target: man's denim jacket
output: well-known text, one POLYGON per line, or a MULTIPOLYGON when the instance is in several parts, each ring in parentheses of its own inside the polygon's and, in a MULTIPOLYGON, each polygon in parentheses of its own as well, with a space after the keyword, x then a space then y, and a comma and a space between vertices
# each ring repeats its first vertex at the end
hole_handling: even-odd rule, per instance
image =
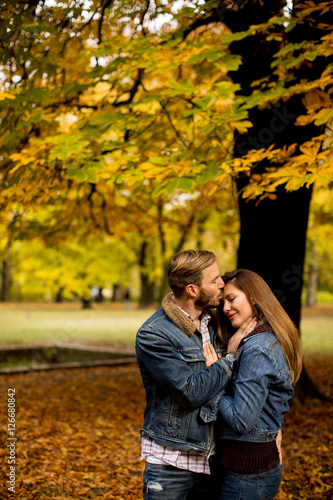
POLYGON ((276 439, 279 430, 283 423, 283 418, 289 407, 288 401, 293 395, 293 389, 288 364, 283 354, 281 347, 277 342, 276 336, 271 332, 264 332, 248 337, 239 348, 234 368, 234 374, 229 395, 225 395, 219 400, 218 438, 246 441, 259 442, 271 441, 276 439))
MULTIPOLYGON (((208 455, 211 445, 211 428, 210 423, 216 420, 219 400, 223 390, 231 379, 232 373, 232 364, 229 360, 220 359, 207 368, 203 352, 201 335, 191 320, 187 318, 174 302, 169 293, 162 303, 162 308, 147 320, 138 331, 136 339, 136 348, 137 358, 146 394, 146 405, 143 426, 140 432, 140 436, 150 438, 162 445, 203 455, 208 455)), ((220 343, 213 326, 209 324, 210 339, 217 352, 223 354, 220 343)))

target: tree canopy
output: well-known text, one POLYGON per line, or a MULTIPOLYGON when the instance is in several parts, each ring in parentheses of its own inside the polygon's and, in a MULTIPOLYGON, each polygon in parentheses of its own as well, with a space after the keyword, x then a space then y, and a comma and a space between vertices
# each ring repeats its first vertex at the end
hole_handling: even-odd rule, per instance
POLYGON ((280 14, 272 17, 268 22, 253 24, 248 29, 231 32, 224 22, 228 9, 243 9, 245 1, 222 7, 218 2, 186 2, 177 10, 174 2, 113 2, 89 2, 68 0, 57 4, 49 2, 2 2, 1 63, 2 67, 1 118, 2 131, 1 148, 2 189, 1 202, 3 206, 23 202, 25 210, 50 203, 56 211, 66 197, 71 206, 82 196, 90 201, 95 197, 101 203, 116 200, 110 211, 115 216, 121 190, 126 189, 137 197, 143 188, 154 197, 177 190, 192 191, 200 185, 210 185, 209 195, 238 175, 250 176, 254 166, 266 159, 277 166, 252 177, 244 192, 245 197, 272 196, 280 183, 292 190, 314 183, 327 184, 332 181, 331 103, 332 65, 328 59, 332 52, 332 34, 330 25, 319 20, 332 9, 332 2, 296 2, 292 16, 284 15, 281 2, 280 14), (275 50, 270 75, 251 83, 251 89, 245 96, 239 93, 240 85, 232 82, 232 75, 242 64, 241 56, 230 51, 230 44, 243 40, 250 41, 260 33, 275 50), (302 95, 306 113, 290 118, 287 111, 277 111, 275 117, 259 137, 251 137, 251 122, 247 117, 253 107, 270 108, 297 95, 302 95), (312 123, 323 126, 321 133, 301 144, 291 144, 287 147, 265 146, 270 137, 289 120, 297 118, 299 128, 312 123), (319 38, 292 43, 293 33, 306 22, 318 22, 319 38), (301 67, 310 67, 317 58, 325 58, 322 74, 301 78, 297 70, 301 67), (232 152, 235 131, 248 134, 247 143, 241 144, 242 158, 234 158, 232 152))

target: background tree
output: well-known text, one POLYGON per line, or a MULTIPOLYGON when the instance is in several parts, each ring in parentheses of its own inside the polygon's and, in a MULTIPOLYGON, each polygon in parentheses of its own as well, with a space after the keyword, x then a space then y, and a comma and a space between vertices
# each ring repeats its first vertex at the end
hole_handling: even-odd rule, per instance
POLYGON ((93 299, 91 291, 95 287, 112 289, 115 284, 122 283, 123 287, 131 286, 133 269, 136 258, 134 252, 128 248, 125 242, 108 240, 102 241, 92 241, 84 244, 77 241, 64 242, 60 247, 53 247, 47 246, 39 238, 34 240, 15 243, 12 256, 13 264, 13 276, 12 299, 29 300, 47 300, 61 298, 67 300, 79 299, 85 308, 90 307, 93 299), (117 259, 113 258, 117 254, 117 259))
POLYGON ((327 188, 315 189, 312 197, 307 238, 307 257, 305 271, 305 292, 306 290, 305 302, 308 307, 316 306, 318 289, 320 290, 320 294, 323 299, 330 300, 331 295, 333 288, 333 269, 332 265, 333 259, 333 245, 331 236, 333 219, 333 205, 332 186, 327 188))
MULTIPOLYGON (((250 268, 262 275, 275 292, 280 301, 298 327, 300 322, 301 300, 306 235, 311 193, 311 187, 301 187, 297 190, 288 193, 283 187, 278 187, 273 197, 268 197, 259 204, 252 200, 248 202, 240 196, 239 202, 241 222, 241 236, 238 254, 238 267, 250 268), (252 244, 254 234, 259 235, 257 245, 252 244)), ((229 50, 242 56, 242 64, 237 72, 232 73, 233 81, 239 83, 241 95, 251 95, 257 81, 265 79, 269 83, 277 83, 278 73, 272 74, 272 67, 277 51, 291 43, 295 46, 306 42, 307 47, 315 43, 321 37, 323 24, 329 27, 329 13, 315 11, 291 29, 286 30, 283 25, 270 38, 259 34, 248 39, 233 42, 229 50)), ((300 115, 305 115, 307 110, 304 94, 300 93, 287 99, 278 100, 264 107, 256 106, 249 110, 249 118, 253 126, 247 134, 236 134, 234 153, 236 157, 243 156, 246 151, 252 149, 289 147, 295 143, 301 145, 308 141, 316 142, 316 137, 321 135, 323 126, 310 123, 301 127, 297 121, 300 115)), ((262 4, 255 2, 244 2, 238 11, 228 10, 225 14, 225 21, 232 31, 246 30, 249 26, 267 21, 274 16, 280 15, 286 3, 279 1, 262 4)), ((283 61, 284 68, 288 67, 289 86, 299 81, 313 82, 319 79, 327 66, 327 59, 323 56, 314 58, 302 57, 302 51, 297 51, 300 61, 283 61)), ((251 172, 251 177, 264 173, 269 169, 277 170, 280 166, 274 161, 267 159, 258 163, 251 172)), ((236 181, 240 193, 249 184, 250 178, 241 177, 236 181)), ((300 2, 295 1, 291 16, 298 16, 300 12, 300 2)), ((318 94, 329 100, 323 89, 318 94)), ((301 150, 297 149, 293 154, 299 154, 301 150)))

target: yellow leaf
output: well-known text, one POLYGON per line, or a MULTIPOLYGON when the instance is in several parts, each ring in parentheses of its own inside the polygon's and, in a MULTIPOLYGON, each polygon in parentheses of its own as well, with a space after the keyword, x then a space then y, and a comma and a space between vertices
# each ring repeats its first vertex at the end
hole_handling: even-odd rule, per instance
POLYGON ((11 174, 18 170, 22 165, 21 164, 17 164, 16 166, 9 171, 10 174, 11 172, 11 174))
POLYGON ((134 111, 144 112, 148 114, 155 114, 156 112, 161 110, 161 106, 159 102, 157 101, 153 101, 149 103, 139 103, 134 106, 133 107, 134 111))
POLYGON ((322 107, 330 107, 331 105, 331 100, 329 95, 325 92, 320 89, 316 88, 313 88, 315 89, 311 89, 309 92, 308 91, 304 98, 305 107, 309 110, 313 110, 318 109, 322 107))
POLYGON ((15 99, 15 95, 14 97, 12 94, 5 92, 0 92, 0 102, 1 100, 10 99, 15 99))
POLYGON ((300 146, 300 149, 304 154, 305 155, 309 157, 314 161, 316 158, 318 153, 321 146, 321 142, 319 141, 309 141, 300 146))
POLYGON ((247 132, 248 128, 252 127, 253 126, 251 122, 247 120, 243 120, 243 121, 230 122, 231 127, 236 128, 238 132, 242 134, 247 132))
POLYGON ((151 169, 157 166, 152 164, 153 163, 147 162, 142 162, 144 163, 140 163, 140 169, 144 171, 150 170, 151 169))

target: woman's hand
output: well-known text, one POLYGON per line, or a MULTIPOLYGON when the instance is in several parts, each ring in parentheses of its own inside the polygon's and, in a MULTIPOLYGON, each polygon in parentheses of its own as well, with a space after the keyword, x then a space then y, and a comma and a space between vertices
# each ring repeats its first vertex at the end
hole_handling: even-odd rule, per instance
POLYGON ((210 343, 208 344, 206 344, 203 349, 203 353, 206 358, 206 363, 207 367, 209 367, 215 362, 219 359, 221 358, 221 356, 217 354, 212 344, 210 343))
POLYGON ((257 319, 255 318, 248 318, 232 337, 230 339, 228 343, 227 352, 227 353, 231 353, 235 355, 237 355, 237 351, 240 343, 242 339, 252 331, 256 327, 257 323, 257 319))
POLYGON ((280 427, 276 441, 276 445, 278 450, 279 455, 280 465, 282 465, 282 430, 280 427))

